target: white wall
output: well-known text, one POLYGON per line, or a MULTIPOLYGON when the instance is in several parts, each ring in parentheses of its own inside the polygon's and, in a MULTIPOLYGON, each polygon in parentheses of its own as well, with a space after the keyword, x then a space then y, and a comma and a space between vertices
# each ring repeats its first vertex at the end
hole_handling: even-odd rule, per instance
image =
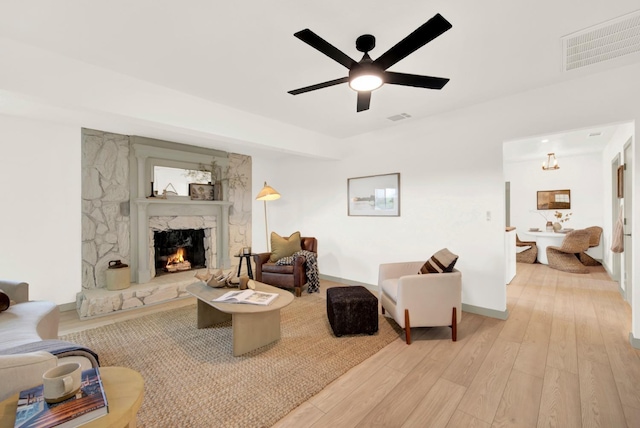
MULTIPOLYGON (((634 134, 634 123, 627 123, 620 126, 602 153, 602 176, 605 183, 603 190, 604 198, 603 229, 603 243, 604 253, 603 264, 611 270, 613 254, 610 250, 613 237, 613 225, 615 221, 612 217, 612 208, 613 192, 615 182, 612 183, 612 176, 611 165, 614 159, 619 156, 620 164, 624 164, 624 146, 634 134)), ((624 272, 624 257, 620 257, 620 262, 621 272, 624 272)), ((614 203, 619 204, 622 208, 623 200, 616 198, 614 203)), ((620 287, 625 291, 626 285, 621 278, 620 287)), ((637 217, 638 212, 634 211, 637 217)))
POLYGON ((74 302, 76 294, 81 288, 81 211, 80 128, 64 126, 44 122, 27 120, 0 115, 0 139, 1 143, 0 172, 0 278, 28 282, 30 286, 30 299, 35 300, 51 300, 58 304, 74 302))
MULTIPOLYGON (((531 135, 549 134, 606 123, 615 123, 640 118, 640 102, 629 94, 640 94, 640 64, 636 64, 437 116, 403 123, 389 130, 356 137, 343 143, 351 152, 344 160, 335 162, 317 161, 270 162, 254 159, 255 186, 261 180, 259 170, 283 196, 269 205, 270 229, 285 235, 299 229, 304 234, 318 237, 320 273, 368 284, 376 284, 378 263, 401 260, 425 260, 435 251, 445 246, 460 255, 458 266, 463 273, 463 301, 468 304, 501 311, 506 310, 504 275, 504 175, 502 160, 502 142, 531 135), (401 172, 401 218, 347 217, 346 178, 393 172, 401 172), (491 212, 491 221, 486 220, 486 212, 491 212)), ((603 221, 602 208, 589 217, 582 205, 574 225, 603 221)), ((263 235, 263 224, 254 216, 254 238, 263 235)), ((640 324, 637 319, 638 308, 634 308, 633 332, 639 338, 640 324)), ((600 168, 594 165, 596 176, 601 174, 600 168)), ((635 192, 638 178, 634 171, 635 192)), ((255 201, 254 209, 263 209, 255 201)))
MULTIPOLYGON (((464 303, 502 311, 506 308, 504 277, 504 177, 502 159, 502 142, 526 136, 587 127, 597 124, 639 120, 640 63, 421 120, 414 119, 384 131, 345 140, 342 145, 350 154, 341 161, 273 161, 254 159, 253 194, 257 193, 265 179, 283 194, 282 198, 269 204, 270 229, 286 234, 296 230, 319 238, 320 273, 370 284, 376 283, 378 264, 384 261, 425 259, 444 245, 460 255, 459 266, 463 273, 464 303), (402 216, 397 218, 348 217, 346 207, 346 180, 350 177, 390 172, 401 172, 402 216), (491 221, 486 220, 486 211, 491 212, 491 221)), ((4 278, 26 280, 32 284, 32 296, 61 303, 73 302, 80 283, 80 129, 2 117, 0 122, 2 199, 0 214, 0 275, 4 278), (33 249, 18 243, 18 239, 42 243, 33 249), (34 196, 28 193, 32 189, 46 189, 34 196), (34 172, 30 177, 19 175, 25 170, 34 172)), ((635 338, 640 338, 640 287, 634 287, 633 330, 635 338)), ((254 201, 254 238, 264 236, 264 226, 261 221, 262 203, 254 201)), ((638 151, 634 151, 633 179, 636 205, 640 200, 639 166, 638 151)), ((640 266, 634 266, 634 281, 640 271, 640 266)), ((640 255, 637 239, 633 251, 640 255)))
POLYGON ((543 216, 553 222, 557 220, 554 216, 555 211, 572 214, 569 220, 560 224, 564 227, 578 229, 596 225, 603 227, 604 182, 602 174, 602 156, 599 152, 577 156, 562 156, 557 153, 560 169, 547 171, 542 170, 541 165, 542 160, 531 160, 505 163, 504 168, 505 180, 511 182, 511 226, 515 226, 519 237, 524 240, 531 240, 524 233, 531 227, 545 228, 546 221, 543 216), (571 192, 571 210, 541 210, 542 215, 538 214, 536 200, 537 190, 563 190, 568 188, 571 192))

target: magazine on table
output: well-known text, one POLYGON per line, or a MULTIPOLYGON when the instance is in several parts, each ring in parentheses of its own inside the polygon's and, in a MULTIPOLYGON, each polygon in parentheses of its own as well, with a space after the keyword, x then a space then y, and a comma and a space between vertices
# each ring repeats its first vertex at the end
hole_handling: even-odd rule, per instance
POLYGON ((212 301, 228 303, 237 303, 261 305, 269 305, 274 299, 278 297, 278 293, 271 293, 258 291, 247 289, 248 290, 236 291, 231 291, 226 293, 218 298, 212 300, 212 301))
POLYGON ((106 397, 98 369, 92 368, 83 371, 81 375, 81 386, 76 395, 59 403, 51 404, 47 403, 44 398, 44 389, 42 384, 32 388, 21 391, 19 395, 14 428, 65 427, 75 427, 107 414, 108 408, 106 397))

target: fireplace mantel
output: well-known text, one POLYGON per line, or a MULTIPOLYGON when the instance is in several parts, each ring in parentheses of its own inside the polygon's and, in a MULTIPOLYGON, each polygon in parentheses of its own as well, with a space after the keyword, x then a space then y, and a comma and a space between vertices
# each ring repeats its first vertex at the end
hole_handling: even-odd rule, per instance
MULTIPOLYGON (((160 198, 144 197, 151 193, 150 183, 153 179, 153 165, 171 162, 178 162, 182 167, 189 166, 195 169, 201 164, 209 165, 214 162, 223 168, 228 166, 228 157, 206 155, 201 153, 178 150, 144 144, 134 143, 132 147, 135 158, 131 158, 131 193, 133 197, 132 216, 132 254, 138 255, 132 260, 132 268, 135 273, 137 283, 147 283, 153 278, 153 272, 150 259, 149 238, 149 218, 153 216, 212 216, 216 217, 217 232, 215 237, 216 241, 216 267, 225 268, 230 267, 229 244, 229 208, 233 202, 225 201, 195 201, 186 196, 170 196, 166 199, 160 198)), ((223 183, 223 195, 227 195, 226 183, 223 183)))

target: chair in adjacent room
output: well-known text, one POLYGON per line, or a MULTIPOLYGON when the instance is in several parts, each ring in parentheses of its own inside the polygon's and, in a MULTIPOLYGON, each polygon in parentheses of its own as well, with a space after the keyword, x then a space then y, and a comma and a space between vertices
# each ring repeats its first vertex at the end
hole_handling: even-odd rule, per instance
POLYGON ((532 264, 536 262, 537 258, 538 249, 535 241, 521 241, 516 233, 516 262, 521 263, 525 263, 532 264))
POLYGON ((460 271, 454 269, 450 272, 419 274, 424 261, 417 262, 389 263, 380 265, 378 284, 382 309, 382 314, 388 313, 405 332, 406 343, 411 345, 411 327, 428 327, 447 326, 452 328, 452 341, 457 341, 457 325, 461 320, 462 276, 460 271))
MULTIPOLYGON (((589 244, 589 248, 597 247, 600 243, 600 241, 603 230, 600 226, 592 226, 585 229, 585 230, 589 231, 590 235, 589 244)), ((579 258, 582 264, 586 266, 599 266, 602 264, 598 261, 585 252, 581 252, 579 255, 579 258)))
MULTIPOLYGON (((303 256, 295 256, 290 264, 279 264, 271 257, 273 252, 256 254, 253 256, 256 267, 255 272, 255 280, 277 287, 287 289, 293 290, 297 297, 301 296, 302 287, 306 285, 309 279, 307 275, 306 265, 306 258, 303 256)), ((313 237, 300 237, 301 250, 305 250, 317 254, 317 239, 313 237)), ((272 250, 276 249, 272 245, 272 250)))
POLYGON ((591 233, 587 230, 582 229, 568 232, 565 237, 560 247, 549 246, 546 250, 549 267, 559 270, 572 273, 589 273, 589 270, 580 262, 579 255, 588 249, 591 233))

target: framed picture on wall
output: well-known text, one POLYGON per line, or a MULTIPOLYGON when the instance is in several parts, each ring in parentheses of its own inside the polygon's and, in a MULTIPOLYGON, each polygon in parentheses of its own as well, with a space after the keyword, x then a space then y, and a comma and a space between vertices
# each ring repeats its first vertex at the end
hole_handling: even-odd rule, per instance
POLYGON ((537 191, 537 209, 540 210, 563 209, 571 209, 571 199, 570 190, 555 190, 537 191))
POLYGON ((351 178, 348 179, 348 216, 400 216, 400 173, 351 178))
POLYGON ((624 165, 620 165, 617 169, 617 198, 621 199, 622 198, 624 197, 624 165))

